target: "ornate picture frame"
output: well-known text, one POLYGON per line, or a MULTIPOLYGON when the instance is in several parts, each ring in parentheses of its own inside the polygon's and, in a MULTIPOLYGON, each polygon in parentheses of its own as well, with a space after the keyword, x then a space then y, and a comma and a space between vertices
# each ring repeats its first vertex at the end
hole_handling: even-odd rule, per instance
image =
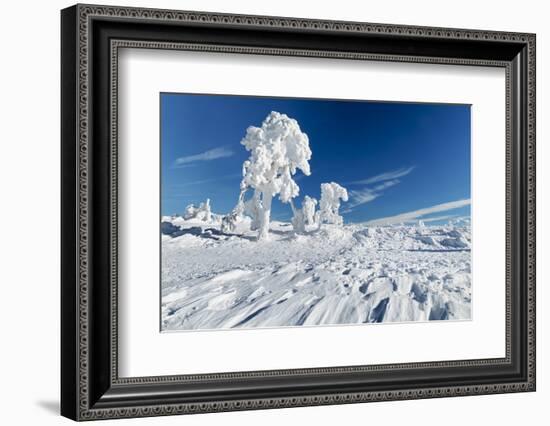
POLYGON ((535 34, 269 17, 88 5, 77 5, 61 11, 62 90, 61 151, 62 230, 61 335, 61 414, 74 420, 152 416, 394 400, 535 391, 535 34), (329 365, 322 368, 289 369, 139 377, 119 377, 118 280, 118 149, 118 56, 120 48, 175 50, 376 61, 497 67, 506 70, 506 230, 506 310, 505 356, 501 358, 343 366, 329 365))

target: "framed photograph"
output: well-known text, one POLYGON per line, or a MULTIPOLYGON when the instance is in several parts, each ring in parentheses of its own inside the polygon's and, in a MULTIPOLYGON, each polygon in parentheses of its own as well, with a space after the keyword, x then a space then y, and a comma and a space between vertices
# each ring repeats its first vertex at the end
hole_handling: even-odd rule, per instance
POLYGON ((535 34, 517 33, 84 5, 77 5, 61 11, 62 87, 62 368, 61 413, 76 420, 150 416, 529 391, 535 391, 535 34))

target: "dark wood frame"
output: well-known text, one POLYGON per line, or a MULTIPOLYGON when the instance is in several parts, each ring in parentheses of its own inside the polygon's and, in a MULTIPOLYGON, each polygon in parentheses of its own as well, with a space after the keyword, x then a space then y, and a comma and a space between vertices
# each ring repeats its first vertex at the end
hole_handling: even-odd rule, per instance
POLYGON ((76 420, 268 408, 525 391, 535 391, 535 35, 528 34, 344 22, 81 5, 77 5, 61 11, 62 186, 61 381, 61 414, 76 420), (120 47, 171 49, 324 57, 357 60, 379 60, 489 66, 506 68, 507 113, 506 216, 506 354, 505 358, 422 363, 355 366, 178 376, 119 378, 117 363, 117 161, 116 138, 117 99, 117 52, 120 47))

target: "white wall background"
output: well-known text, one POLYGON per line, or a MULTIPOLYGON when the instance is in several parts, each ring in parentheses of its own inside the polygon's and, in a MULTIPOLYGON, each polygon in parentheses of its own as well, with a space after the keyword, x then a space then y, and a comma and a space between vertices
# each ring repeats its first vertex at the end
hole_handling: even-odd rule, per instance
MULTIPOLYGON (((0 84, 0 200, 0 292, 0 418, 5 425, 32 424, 48 425, 69 424, 68 420, 58 416, 59 392, 59 147, 59 9, 73 4, 66 0, 12 2, 2 4, 0 84)), ((102 4, 109 4, 360 21, 532 32, 537 33, 538 173, 537 179, 538 213, 538 391, 533 393, 306 408, 162 418, 109 421, 101 424, 159 424, 218 425, 341 424, 347 422, 423 425, 429 424, 462 425, 488 421, 495 425, 542 424, 550 397, 550 376, 548 343, 550 339, 550 318, 546 309, 550 294, 545 285, 550 279, 550 226, 545 218, 550 217, 550 168, 545 167, 550 159, 550 149, 546 143, 550 127, 545 119, 550 113, 548 82, 550 74, 550 34, 544 2, 537 0, 511 1, 507 0, 444 2, 433 0, 363 2, 348 0, 299 2, 295 0, 262 1, 244 0, 149 0, 115 1, 103 0, 102 4)))

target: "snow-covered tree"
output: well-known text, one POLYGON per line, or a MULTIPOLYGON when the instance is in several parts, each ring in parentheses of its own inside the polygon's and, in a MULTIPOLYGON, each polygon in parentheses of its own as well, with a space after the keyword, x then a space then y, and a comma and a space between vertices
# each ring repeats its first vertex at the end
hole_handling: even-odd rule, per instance
POLYGON ((306 225, 313 225, 316 223, 315 216, 315 210, 317 203, 317 199, 313 198, 306 195, 303 200, 301 208, 297 209, 291 201, 291 204, 293 211, 292 223, 294 231, 298 233, 302 233, 306 231, 306 225))
POLYGON ((211 199, 207 198, 206 202, 199 205, 199 209, 200 209, 203 216, 203 218, 202 216, 203 221, 210 222, 211 220, 211 215, 210 200, 211 199))
MULTIPOLYGON (((284 203, 290 203, 294 197, 299 196, 299 187, 293 178, 298 169, 306 175, 310 175, 309 161, 311 157, 311 152, 307 135, 302 132, 296 120, 278 112, 273 111, 264 120, 261 127, 252 126, 248 128, 246 134, 241 143, 250 153, 249 159, 243 163, 243 176, 238 204, 226 221, 230 222, 232 217, 236 218, 246 212, 252 219, 252 229, 258 229, 258 239, 264 239, 268 237, 272 199, 275 195, 279 195, 279 199, 284 203), (252 198, 245 202, 244 195, 249 189, 253 190, 252 198)), ((228 222, 227 228, 231 227, 228 222)))
POLYGON ((197 208, 194 204, 190 204, 186 207, 185 212, 183 217, 187 220, 192 219, 198 219, 209 222, 211 221, 211 216, 210 199, 207 199, 206 202, 200 203, 197 208))
POLYGON ((223 216, 221 224, 221 232, 226 233, 231 233, 235 231, 237 220, 238 222, 238 214, 237 214, 234 209, 230 214, 223 216))
MULTIPOLYGON (((243 218, 246 208, 244 200, 244 196, 247 189, 243 181, 241 181, 239 198, 236 206, 233 208, 232 212, 222 218, 221 229, 222 232, 227 233, 234 232, 238 221, 243 218)), ((243 165, 243 176, 245 172, 244 164, 243 165)))
POLYGON ((260 227, 260 214, 261 214, 259 206, 260 206, 260 191, 254 191, 252 198, 244 202, 244 214, 251 218, 250 229, 253 230, 258 230, 260 227))
POLYGON ((310 197, 306 195, 302 204, 302 209, 303 211, 306 224, 311 225, 315 224, 315 211, 317 204, 317 200, 314 198, 310 197))
POLYGON ((194 204, 190 204, 186 206, 185 211, 183 217, 187 220, 192 219, 196 217, 196 211, 197 209, 195 205, 194 204))
POLYGON ((323 223, 327 223, 341 225, 343 224, 343 217, 339 215, 340 200, 345 202, 348 201, 348 194, 346 189, 338 184, 333 182, 329 183, 322 183, 321 186, 320 210, 318 214, 319 218, 319 224, 323 223))
POLYGON ((293 228, 294 232, 299 233, 304 233, 306 230, 306 226, 305 221, 304 214, 302 209, 295 209, 291 221, 293 228))

